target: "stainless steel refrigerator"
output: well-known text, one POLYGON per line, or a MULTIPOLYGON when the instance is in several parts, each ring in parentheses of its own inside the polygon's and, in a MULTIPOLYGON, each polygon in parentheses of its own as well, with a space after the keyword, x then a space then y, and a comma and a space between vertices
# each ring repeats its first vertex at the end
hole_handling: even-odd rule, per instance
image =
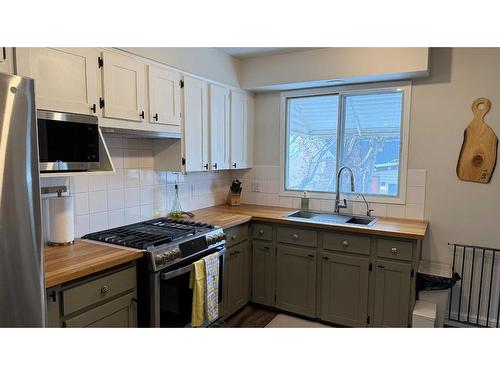
POLYGON ((39 178, 37 130, 34 88, 34 80, 0 73, 0 327, 45 327, 45 312, 46 308, 43 275, 43 255, 42 251, 40 193, 39 178))

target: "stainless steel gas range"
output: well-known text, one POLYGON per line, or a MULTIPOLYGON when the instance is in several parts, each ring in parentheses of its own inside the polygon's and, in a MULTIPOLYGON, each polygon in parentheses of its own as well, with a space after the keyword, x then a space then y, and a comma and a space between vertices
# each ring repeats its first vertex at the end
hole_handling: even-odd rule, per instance
MULTIPOLYGON (((219 252, 219 318, 223 315, 223 277, 225 249, 225 235, 222 228, 213 225, 191 221, 166 218, 159 218, 85 235, 83 239, 101 242, 122 247, 138 249, 145 252, 145 256, 138 266, 138 304, 139 326, 146 327, 190 327, 192 308, 192 289, 190 289, 190 275, 194 262, 212 253, 219 252)), ((208 327, 219 320, 215 320, 207 323, 208 327)))

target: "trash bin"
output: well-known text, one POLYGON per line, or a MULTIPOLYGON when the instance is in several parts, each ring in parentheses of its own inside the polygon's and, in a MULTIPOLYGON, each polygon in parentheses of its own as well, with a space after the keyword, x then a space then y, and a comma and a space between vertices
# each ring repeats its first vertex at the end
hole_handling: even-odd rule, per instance
POLYGON ((417 300, 436 304, 437 308, 437 318, 436 327, 443 327, 446 314, 446 310, 449 300, 450 289, 454 284, 461 279, 459 273, 451 273, 451 266, 433 262, 426 262, 422 261, 417 274, 416 286, 417 290, 417 300))

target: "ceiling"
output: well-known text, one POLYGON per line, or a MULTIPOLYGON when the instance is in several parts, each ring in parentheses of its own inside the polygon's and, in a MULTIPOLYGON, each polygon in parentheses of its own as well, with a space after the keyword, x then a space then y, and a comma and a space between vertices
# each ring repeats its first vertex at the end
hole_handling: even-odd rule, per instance
POLYGON ((295 48, 287 47, 222 47, 217 49, 219 49, 232 56, 239 59, 245 59, 260 56, 280 54, 305 50, 314 49, 316 48, 307 48, 293 47, 295 48))

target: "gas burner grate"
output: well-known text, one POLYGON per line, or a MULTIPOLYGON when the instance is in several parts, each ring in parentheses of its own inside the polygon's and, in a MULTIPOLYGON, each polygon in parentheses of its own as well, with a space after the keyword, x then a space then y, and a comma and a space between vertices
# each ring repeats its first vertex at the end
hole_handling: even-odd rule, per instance
POLYGON ((213 225, 195 222, 179 220, 167 218, 158 218, 139 223, 88 234, 81 238, 145 250, 150 249, 190 236, 194 235, 202 231, 213 228, 213 225))

